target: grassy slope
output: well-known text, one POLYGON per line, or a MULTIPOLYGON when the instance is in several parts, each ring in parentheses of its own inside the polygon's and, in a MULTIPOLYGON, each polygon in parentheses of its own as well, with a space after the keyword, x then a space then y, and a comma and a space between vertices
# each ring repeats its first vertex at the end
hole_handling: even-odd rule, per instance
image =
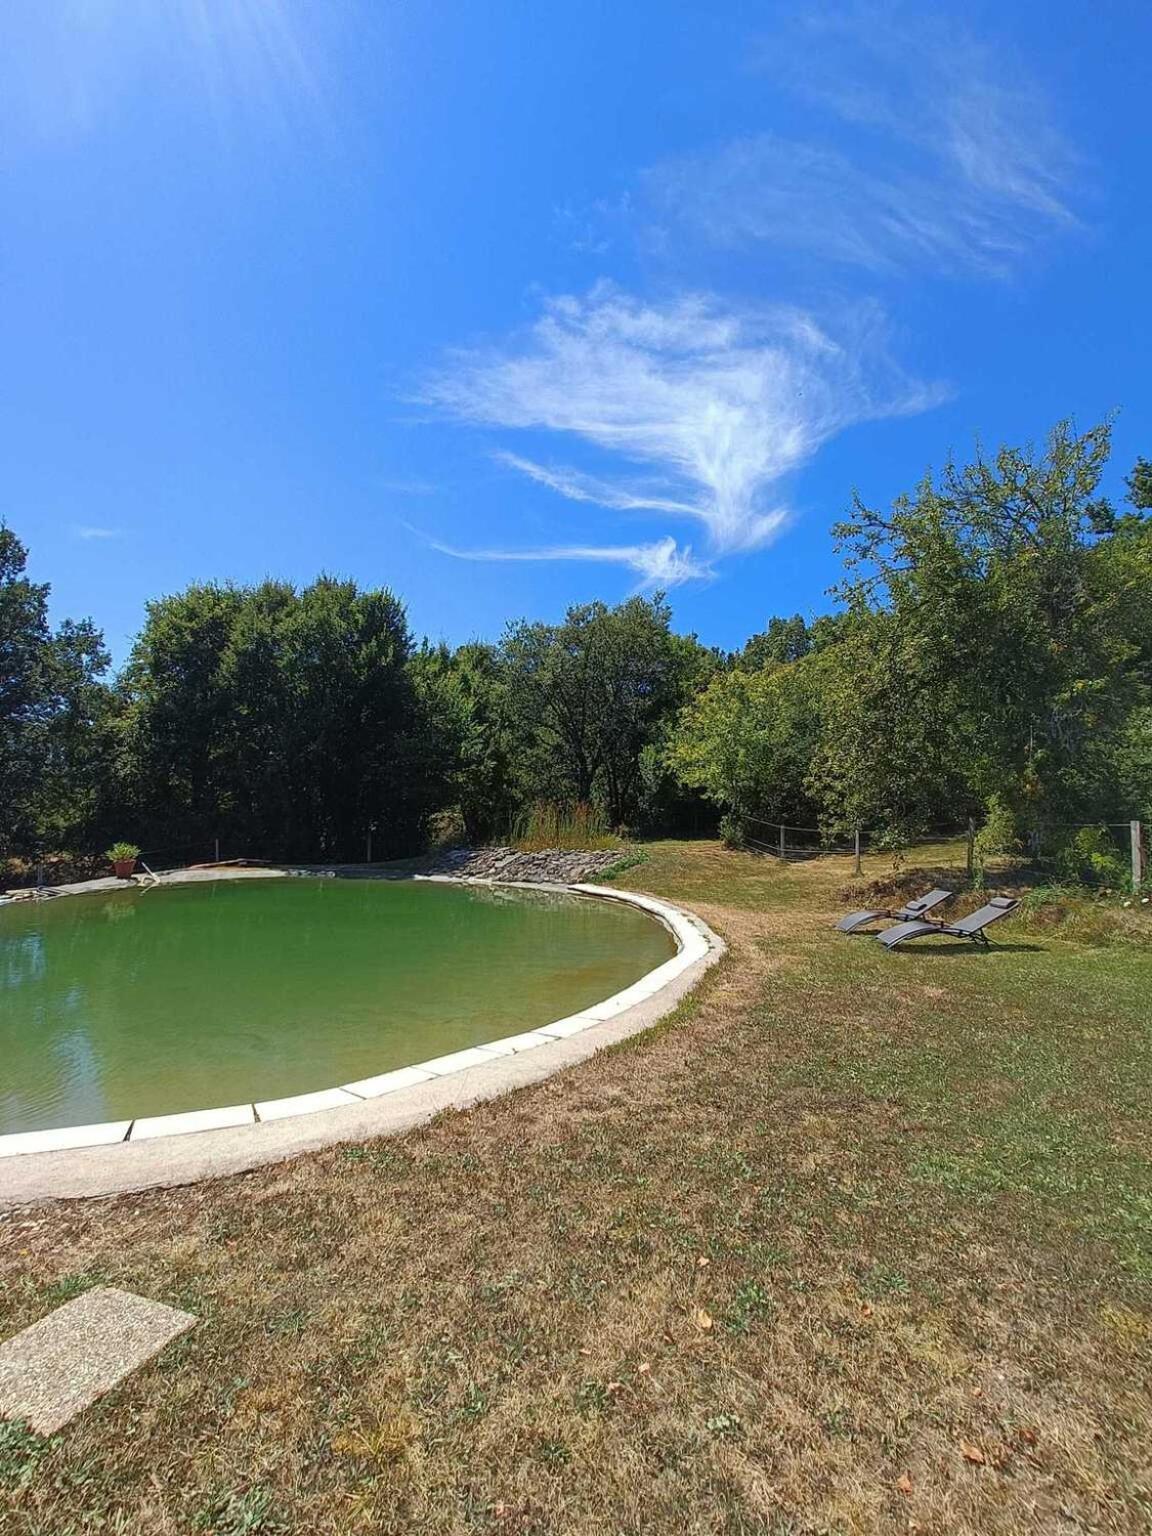
POLYGON ((1006 923, 990 956, 939 943, 901 954, 829 931, 849 869, 838 861, 782 869, 704 844, 660 844, 620 882, 685 901, 727 935, 733 953, 671 1023, 539 1087, 394 1141, 344 1148, 256 1174, 183 1191, 22 1212, 0 1222, 0 1336, 101 1278, 193 1309, 204 1324, 50 1444, 0 1429, 0 1530, 22 1532, 247 1532, 708 1533, 1146 1531, 1152 1521, 1149 1372, 1152 1361, 1152 949, 1135 943, 1090 949, 1006 923))

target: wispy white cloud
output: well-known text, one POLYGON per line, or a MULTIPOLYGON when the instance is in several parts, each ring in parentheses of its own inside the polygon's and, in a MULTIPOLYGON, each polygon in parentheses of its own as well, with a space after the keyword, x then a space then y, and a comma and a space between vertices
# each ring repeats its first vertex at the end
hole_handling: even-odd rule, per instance
POLYGON ((666 537, 650 543, 626 546, 561 545, 537 549, 512 550, 504 549, 462 549, 433 540, 430 545, 441 553, 463 560, 517 562, 566 561, 621 564, 639 573, 641 587, 670 588, 689 580, 706 578, 712 574, 709 566, 696 560, 690 548, 680 548, 672 537, 666 537))
MULTIPOLYGON (((715 558, 762 548, 778 534, 790 515, 779 495, 779 481, 808 461, 826 440, 852 423, 918 411, 941 399, 941 391, 910 382, 888 358, 881 315, 872 308, 857 309, 834 337, 803 312, 782 308, 736 309, 706 295, 683 296, 660 304, 642 302, 606 284, 581 297, 553 297, 527 334, 501 346, 455 354, 427 386, 422 398, 461 419, 480 425, 558 433, 647 473, 648 484, 543 464, 515 453, 501 452, 502 462, 568 498, 627 513, 656 512, 692 519, 702 527, 707 541, 704 564, 667 538, 656 545, 609 547, 564 545, 527 552, 527 559, 612 559, 683 580, 706 570, 715 558)), ((477 558, 522 558, 517 551, 485 550, 477 558)))
POLYGON ((1022 62, 979 41, 936 11, 867 3, 806 11, 762 49, 760 67, 776 87, 794 91, 822 114, 811 135, 801 140, 767 131, 737 138, 714 150, 664 162, 645 174, 644 184, 661 217, 691 225, 721 245, 760 241, 879 271, 917 265, 1001 275, 1046 236, 1078 224, 1070 203, 1078 160, 1055 126, 1050 108, 1022 62))
POLYGON ((74 535, 81 540, 90 541, 96 541, 118 539, 124 535, 121 529, 89 525, 74 525, 73 530, 74 535))
POLYGON ((696 509, 692 503, 651 494, 567 467, 546 466, 511 452, 497 451, 492 457, 572 501, 591 503, 610 509, 625 511, 655 510, 678 514, 695 515, 696 509))

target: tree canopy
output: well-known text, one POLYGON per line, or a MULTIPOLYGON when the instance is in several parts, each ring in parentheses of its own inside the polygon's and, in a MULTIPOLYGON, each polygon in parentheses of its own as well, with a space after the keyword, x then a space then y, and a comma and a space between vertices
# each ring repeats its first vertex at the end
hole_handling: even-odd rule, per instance
POLYGON ((794 619, 775 623, 749 643, 736 666, 684 714, 672 750, 681 771, 722 805, 780 817, 804 795, 828 832, 861 825, 897 836, 981 813, 994 796, 1006 805, 1020 831, 1038 836, 1049 825, 1131 813, 1143 707, 1149 702, 1152 593, 1152 523, 1142 514, 1147 465, 1129 477, 1134 511, 1120 516, 1098 493, 1110 445, 1107 425, 1079 434, 1065 421, 1040 450, 1005 448, 927 479, 884 511, 856 501, 835 532, 846 566, 837 594, 845 611, 826 632, 820 668, 811 668, 813 629, 794 619), (805 707, 789 721, 783 701, 799 691, 805 707))
POLYGON ((27 550, 9 528, 0 523, 0 856, 13 850, 35 852, 42 846, 86 841, 96 829, 100 815, 102 787, 110 749, 107 734, 111 700, 101 681, 110 663, 100 635, 90 621, 66 621, 53 631, 48 616, 49 587, 27 578, 27 550))
POLYGON ((0 525, 0 851, 90 850, 111 836, 130 836, 160 856, 206 855, 217 836, 229 853, 272 858, 358 859, 371 829, 377 857, 416 851, 435 822, 474 842, 503 838, 531 805, 589 806, 609 826, 668 832, 714 823, 720 812, 821 827, 829 837, 859 826, 891 840, 977 816, 1002 835, 1043 841, 1055 827, 1152 813, 1152 460, 1138 459, 1119 508, 1100 495, 1111 439, 1107 423, 1079 433, 1064 421, 1039 449, 1005 447, 930 475, 883 510, 856 498, 834 532, 845 566, 833 613, 778 615, 729 656, 675 632, 663 595, 573 606, 560 622, 516 621, 497 642, 414 646, 403 605, 392 592, 325 575, 302 589, 275 580, 248 587, 200 583, 151 603, 126 666, 111 682, 102 637, 88 620, 49 623, 47 586, 27 577, 25 547, 0 525))

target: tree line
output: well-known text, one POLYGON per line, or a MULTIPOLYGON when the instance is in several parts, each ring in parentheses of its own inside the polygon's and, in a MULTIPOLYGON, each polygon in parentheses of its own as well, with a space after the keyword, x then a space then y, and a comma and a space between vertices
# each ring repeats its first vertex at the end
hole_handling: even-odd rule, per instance
POLYGON ((831 838, 859 825, 894 843, 974 817, 1006 841, 1085 822, 1152 814, 1152 463, 1137 462, 1119 508, 1098 494, 1111 446, 1107 424, 1080 434, 1062 422, 1040 450, 1007 448, 930 476, 884 511, 855 500, 835 533, 844 568, 832 612, 817 618, 777 616, 732 655, 675 632, 664 596, 574 606, 560 623, 517 621, 497 643, 416 644, 398 597, 324 574, 302 590, 277 580, 246 587, 200 583, 152 602, 126 665, 114 677, 101 636, 89 620, 49 625, 48 587, 27 578, 25 550, 13 531, 0 525, 0 855, 94 851, 117 835, 174 858, 211 849, 274 859, 362 858, 370 827, 378 858, 415 853, 432 836, 480 842, 504 837, 532 804, 594 806, 606 825, 648 834, 724 828, 734 838, 753 817, 821 828, 831 838))

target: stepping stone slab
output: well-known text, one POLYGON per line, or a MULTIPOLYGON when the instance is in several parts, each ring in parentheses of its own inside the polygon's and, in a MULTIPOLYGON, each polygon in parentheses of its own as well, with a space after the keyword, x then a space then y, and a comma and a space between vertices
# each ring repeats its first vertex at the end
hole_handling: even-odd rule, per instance
POLYGON ((100 1286, 72 1300, 0 1345, 0 1415, 13 1420, 26 1419, 41 1436, 56 1432, 197 1322, 195 1316, 116 1288, 100 1286))

